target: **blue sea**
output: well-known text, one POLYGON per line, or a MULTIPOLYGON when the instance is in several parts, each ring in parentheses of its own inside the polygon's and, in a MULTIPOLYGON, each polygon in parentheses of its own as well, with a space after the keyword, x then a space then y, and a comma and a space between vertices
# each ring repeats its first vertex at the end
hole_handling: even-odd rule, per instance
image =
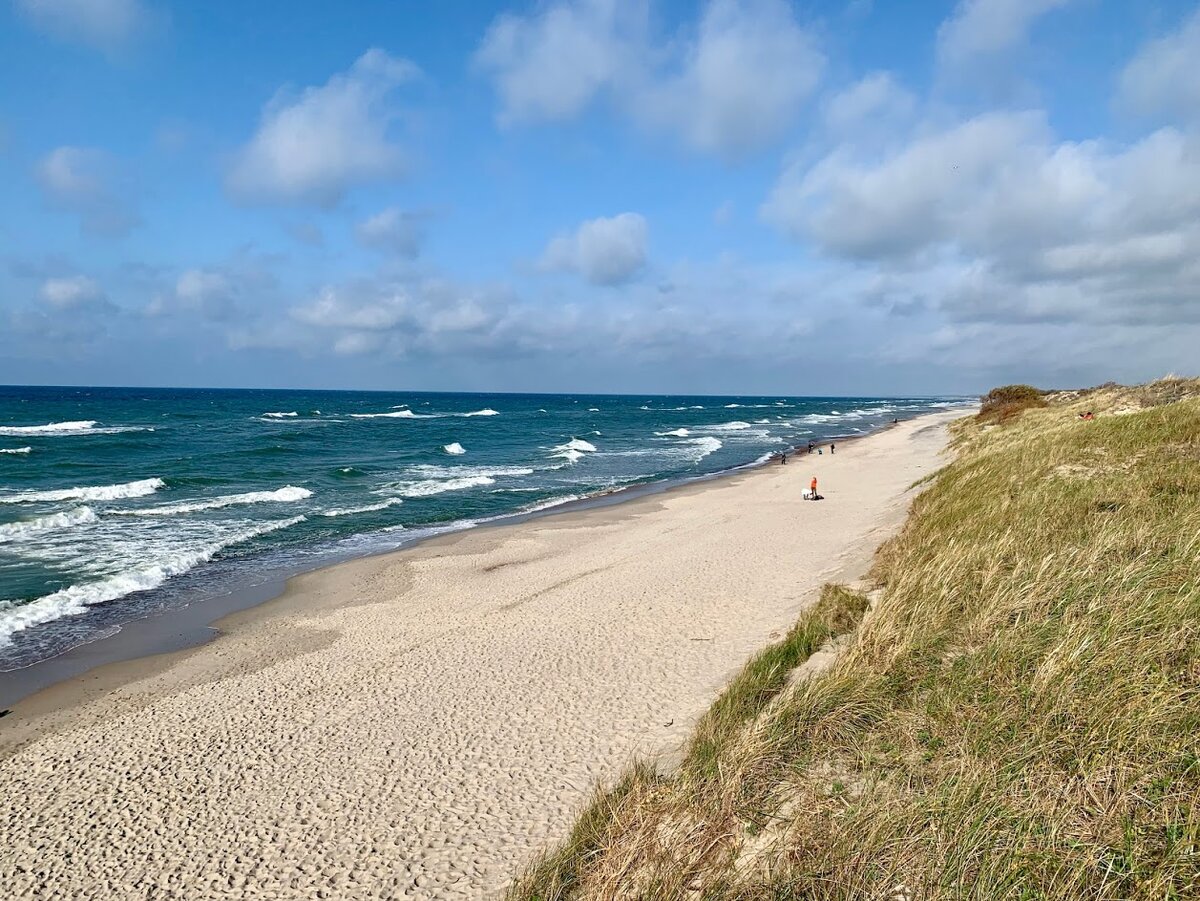
POLYGON ((692 478, 753 464, 794 445, 865 433, 891 421, 962 403, 955 398, 854 398, 529 395, 306 391, 0 387, 0 671, 18 668, 111 633, 132 618, 230 591, 255 574, 298 571, 340 559, 395 548, 426 536, 543 509, 641 484, 692 478))

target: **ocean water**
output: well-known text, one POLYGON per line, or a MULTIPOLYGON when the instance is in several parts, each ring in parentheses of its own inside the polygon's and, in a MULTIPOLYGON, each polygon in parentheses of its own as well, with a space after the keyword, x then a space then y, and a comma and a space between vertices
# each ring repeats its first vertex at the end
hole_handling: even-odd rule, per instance
POLYGON ((255 574, 296 571, 346 557, 394 548, 425 536, 655 481, 685 479, 751 464, 794 444, 865 433, 885 423, 962 402, 952 398, 838 398, 448 394, 358 392, 0 387, 0 671, 17 668, 107 634, 147 612, 230 591, 255 574))

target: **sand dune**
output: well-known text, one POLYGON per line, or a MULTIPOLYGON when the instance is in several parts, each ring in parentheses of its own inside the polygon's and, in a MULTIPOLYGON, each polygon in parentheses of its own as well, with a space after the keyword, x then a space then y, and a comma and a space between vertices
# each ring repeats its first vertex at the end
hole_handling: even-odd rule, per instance
POLYGON ((493 896, 528 856, 563 833, 592 781, 615 775, 632 754, 670 751, 740 663, 789 624, 824 579, 863 568, 874 548, 902 519, 909 484, 936 468, 950 413, 915 420, 828 454, 601 508, 443 538, 385 557, 356 561, 293 580, 285 597, 222 623, 228 633, 205 647, 159 660, 118 666, 35 697, 0 723, 1 879, 8 898, 446 898, 493 896), (798 501, 813 474, 819 476, 824 503, 798 501), (116 690, 87 694, 96 680, 127 680, 116 690))

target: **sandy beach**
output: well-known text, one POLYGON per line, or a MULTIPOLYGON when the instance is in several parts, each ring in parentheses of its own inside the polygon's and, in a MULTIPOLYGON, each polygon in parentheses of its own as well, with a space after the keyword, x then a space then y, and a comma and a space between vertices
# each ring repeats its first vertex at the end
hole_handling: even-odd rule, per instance
POLYGON ((222 637, 197 649, 102 668, 33 696, 0 722, 1 880, 7 898, 438 898, 495 896, 530 856, 562 835, 594 782, 611 778, 634 754, 670 754, 738 666, 791 623, 825 580, 859 576, 877 546, 902 523, 913 483, 938 467, 952 412, 913 419, 837 450, 609 506, 443 537, 394 554, 355 561, 293 579, 283 597, 221 621, 222 637), (826 501, 806 504, 799 497, 814 474, 826 501))

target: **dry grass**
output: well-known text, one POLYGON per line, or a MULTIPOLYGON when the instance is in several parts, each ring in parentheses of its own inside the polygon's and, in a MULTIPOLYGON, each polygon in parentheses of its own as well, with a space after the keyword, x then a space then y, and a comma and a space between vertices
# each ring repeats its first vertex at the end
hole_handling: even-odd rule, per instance
POLYGON ((830 670, 791 684, 786 674, 831 635, 854 626, 862 600, 831 588, 782 643, 758 655, 700 723, 680 771, 665 777, 642 765, 577 830, 584 837, 551 857, 510 893, 512 898, 879 899, 1183 899, 1200 897, 1200 381, 1173 379, 1132 388, 1116 386, 1051 398, 1047 407, 1027 409, 998 429, 968 419, 956 424, 956 459, 927 486, 902 533, 881 550, 872 577, 886 590, 830 670), (1097 413, 1095 421, 1078 420, 1084 409, 1097 413))

